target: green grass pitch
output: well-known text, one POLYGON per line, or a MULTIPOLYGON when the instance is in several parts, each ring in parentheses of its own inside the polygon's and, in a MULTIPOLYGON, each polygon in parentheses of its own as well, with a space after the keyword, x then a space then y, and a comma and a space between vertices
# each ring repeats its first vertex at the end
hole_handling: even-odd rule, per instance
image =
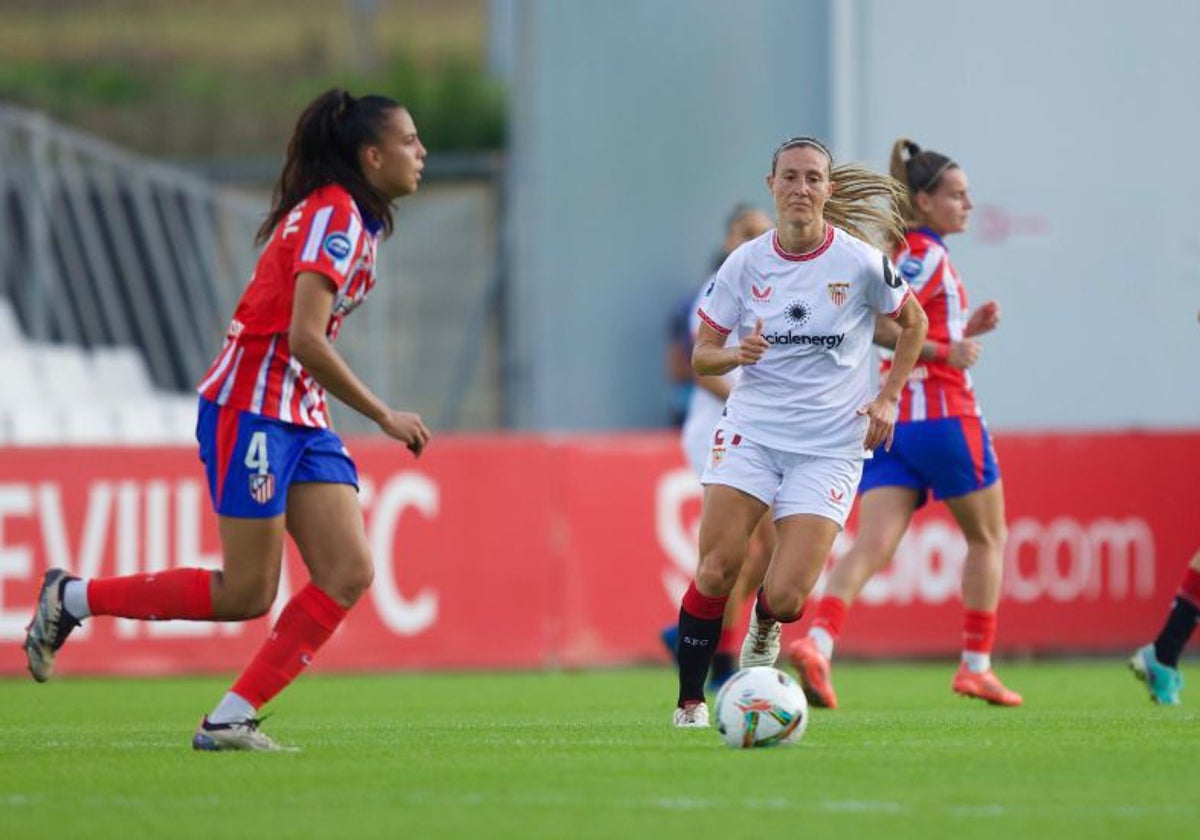
POLYGON ((1120 660, 1002 664, 1001 674, 1027 698, 1021 709, 997 709, 951 695, 951 663, 892 664, 840 663, 835 675, 843 709, 815 710, 803 742, 784 748, 738 751, 725 748, 715 731, 674 731, 669 724, 675 679, 666 667, 578 673, 306 676, 275 702, 267 732, 304 749, 296 754, 196 754, 188 747, 193 724, 227 686, 227 678, 129 680, 65 678, 44 685, 13 679, 0 681, 0 836, 10 839, 41 837, 404 837, 730 838, 747 837, 1194 837, 1200 815, 1200 721, 1193 707, 1155 708, 1120 660))

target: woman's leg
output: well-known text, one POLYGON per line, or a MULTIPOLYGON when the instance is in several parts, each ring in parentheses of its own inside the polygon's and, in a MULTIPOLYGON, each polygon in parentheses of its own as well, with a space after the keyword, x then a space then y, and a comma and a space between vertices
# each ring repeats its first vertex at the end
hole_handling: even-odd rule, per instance
POLYGON ((894 486, 878 486, 861 495, 858 531, 851 549, 837 561, 830 572, 823 595, 815 605, 812 624, 806 636, 789 646, 788 655, 811 704, 819 707, 835 709, 838 704, 830 673, 834 647, 844 625, 848 609, 869 579, 890 562, 920 500, 920 492, 910 487, 894 486))
POLYGON ((830 571, 821 601, 817 604, 813 629, 822 632, 828 641, 820 640, 818 646, 827 659, 832 656, 833 644, 840 633, 846 612, 871 577, 890 563, 918 505, 920 493, 912 488, 888 486, 871 489, 860 497, 858 529, 851 549, 836 562, 830 571))
POLYGON ((706 487, 702 511, 699 542, 700 556, 696 577, 682 598, 679 622, 679 708, 683 709, 704 701, 703 686, 720 634, 725 607, 742 565, 750 536, 767 507, 762 501, 744 492, 725 485, 713 484, 706 487))
POLYGON ((1180 655, 1200 622, 1200 551, 1197 551, 1186 568, 1161 630, 1155 640, 1136 651, 1130 661, 1130 666, 1136 676, 1146 683, 1153 701, 1160 704, 1180 705, 1183 680, 1178 668, 1180 655))
MULTIPOLYGON (((341 623, 347 612, 371 584, 373 569, 356 491, 351 485, 331 483, 298 483, 290 487, 287 510, 287 527, 310 573, 311 581, 297 592, 284 608, 269 637, 232 687, 230 693, 243 700, 256 712, 295 679, 341 623)), ((210 719, 222 718, 220 707, 210 719)))
POLYGON ((713 662, 711 682, 714 687, 724 682, 736 670, 741 646, 741 638, 745 625, 745 610, 747 602, 762 584, 776 541, 774 522, 769 509, 759 521, 749 541, 746 556, 725 608, 720 639, 713 662))
POLYGON ((75 626, 84 618, 103 615, 144 620, 165 620, 240 621, 264 615, 273 601, 278 584, 283 542, 284 516, 261 519, 219 517, 224 569, 179 568, 141 574, 80 580, 56 568, 47 572, 26 643, 30 669, 36 680, 45 681, 52 672, 55 653, 75 626))
POLYGON ((794 622, 800 618, 807 597, 818 578, 841 526, 838 522, 818 514, 798 513, 776 520, 777 545, 759 592, 742 651, 741 664, 742 668, 775 664, 778 657, 781 631, 780 624, 794 622))
POLYGON ((767 571, 756 607, 758 613, 778 621, 788 622, 796 620, 801 614, 805 601, 815 584, 828 557, 835 539, 840 530, 838 523, 824 516, 802 513, 785 517, 776 522, 778 540, 775 552, 767 571))
POLYGON ((1021 696, 1005 687, 991 670, 991 655, 996 633, 998 606, 1001 592, 1004 547, 1007 535, 1002 481, 998 480, 986 488, 945 500, 967 540, 967 554, 963 570, 962 595, 965 610, 964 617, 962 663, 952 685, 955 691, 966 696, 979 698, 995 705, 1016 706, 1022 703, 1021 696))

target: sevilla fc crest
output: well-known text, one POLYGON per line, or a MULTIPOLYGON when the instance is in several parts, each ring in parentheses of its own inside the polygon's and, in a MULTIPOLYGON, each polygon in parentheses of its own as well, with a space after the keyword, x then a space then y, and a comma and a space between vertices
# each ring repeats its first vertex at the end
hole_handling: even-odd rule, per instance
POLYGON ((846 302, 848 295, 849 283, 843 282, 832 282, 827 284, 828 292, 831 300, 835 305, 840 307, 846 302))

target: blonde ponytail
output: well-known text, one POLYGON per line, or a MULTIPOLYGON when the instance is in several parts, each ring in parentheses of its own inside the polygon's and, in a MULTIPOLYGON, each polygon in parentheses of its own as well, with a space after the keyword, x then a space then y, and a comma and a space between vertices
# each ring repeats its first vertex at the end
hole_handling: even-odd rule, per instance
POLYGON ((904 237, 907 226, 906 215, 909 211, 908 190, 902 182, 891 176, 881 175, 857 164, 844 164, 832 168, 830 177, 835 186, 834 191, 824 206, 824 215, 829 222, 858 238, 871 243, 889 253, 904 237))

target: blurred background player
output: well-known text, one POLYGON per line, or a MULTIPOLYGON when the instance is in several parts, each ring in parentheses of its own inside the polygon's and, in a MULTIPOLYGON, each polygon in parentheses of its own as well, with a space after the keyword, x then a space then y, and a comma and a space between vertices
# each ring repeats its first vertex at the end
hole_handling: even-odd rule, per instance
MULTIPOLYGON (((1017 706, 1022 696, 1006 688, 992 671, 990 655, 995 638, 1006 532, 1003 488, 995 453, 967 371, 977 361, 982 347, 974 338, 997 327, 1000 313, 996 302, 988 301, 969 316, 965 289, 950 260, 944 237, 966 230, 972 207, 965 171, 950 158, 901 137, 892 147, 891 174, 909 187, 909 228, 893 257, 929 317, 929 333, 901 399, 894 445, 866 462, 861 480, 858 531, 852 547, 833 567, 807 636, 793 643, 788 653, 812 704, 835 709, 838 701, 830 678, 830 660, 850 606, 870 577, 891 559, 915 511, 926 502, 929 494, 946 502, 968 542, 962 584, 964 615, 961 664, 951 683, 955 692, 999 705, 1017 706)), ((895 347, 896 326, 879 318, 875 342, 885 347, 895 347)), ((884 360, 882 371, 894 364, 884 360)))
POLYGON ((698 375, 713 377, 743 366, 742 376, 715 431, 702 482, 705 486, 696 577, 682 598, 679 622, 679 693, 672 723, 684 729, 709 725, 703 685, 720 634, 726 603, 744 562, 750 535, 772 505, 778 534, 741 653, 740 666, 773 665, 779 653, 780 624, 796 620, 853 503, 865 450, 890 443, 900 392, 924 341, 927 319, 886 256, 860 238, 871 228, 881 228, 898 238, 904 229, 895 207, 901 196, 898 183, 855 166, 832 167, 832 156, 820 140, 792 137, 775 150, 767 182, 776 207, 776 229, 739 247, 727 259, 705 293, 692 365, 698 375), (876 313, 896 317, 900 332, 892 368, 877 396, 870 398, 869 354, 876 313), (735 328, 741 337, 737 347, 725 346, 735 328), (882 197, 890 203, 887 210, 875 203, 882 197))
POLYGON ((1198 550, 1186 568, 1178 590, 1161 631, 1153 642, 1139 649, 1130 660, 1130 668, 1139 679, 1146 683, 1151 699, 1157 703, 1167 705, 1180 705, 1184 678, 1178 669, 1179 658, 1200 620, 1200 550, 1198 550))
MULTIPOLYGON (((709 689, 718 690, 736 669, 744 606, 748 597, 760 584, 765 565, 774 547, 774 526, 769 516, 764 516, 751 537, 745 564, 729 597, 719 642, 712 662, 709 689)), ((737 368, 721 376, 694 376, 681 433, 681 443, 689 464, 699 478, 702 474, 709 456, 713 432, 721 416, 726 401, 740 374, 737 368)), ((727 218, 725 239, 714 261, 714 273, 736 247, 772 229, 769 217, 756 207, 743 203, 735 206, 727 218)), ((699 309, 709 285, 715 280, 715 275, 709 277, 697 292, 687 298, 687 348, 685 363, 689 380, 693 379, 690 357, 700 326, 699 309)), ((677 656, 678 626, 673 624, 663 630, 661 636, 673 659, 677 656)), ((737 337, 731 335, 729 344, 736 345, 737 337)))
MULTIPOLYGON (((668 322, 668 338, 666 354, 666 369, 669 387, 669 410, 671 425, 682 428, 692 409, 692 396, 697 380, 690 364, 696 329, 697 294, 690 290, 673 305, 668 322)), ((710 275, 716 272, 731 252, 742 243, 759 235, 770 227, 770 220, 762 211, 748 203, 737 203, 725 220, 725 236, 721 246, 712 259, 710 275)))
POLYGON ((192 737, 196 750, 277 750, 281 747, 260 730, 258 710, 297 677, 373 581, 373 565, 357 493, 358 471, 338 436, 330 428, 326 391, 375 422, 381 431, 419 455, 431 436, 418 415, 389 408, 362 383, 332 346, 348 313, 359 305, 374 285, 377 238, 393 229, 393 202, 418 190, 426 153, 408 110, 381 95, 356 98, 336 88, 315 99, 298 118, 269 214, 257 235, 266 245, 235 312, 222 349, 200 386, 197 436, 219 525, 224 569, 176 568, 144 575, 80 580, 56 568, 46 572, 25 644, 30 672, 41 683, 51 676, 56 652, 83 618, 101 615, 147 620, 242 621, 266 614, 277 594, 285 531, 292 537, 312 579, 289 600, 259 652, 192 737))
POLYGON ((1178 590, 1160 633, 1153 642, 1139 649, 1130 660, 1130 666, 1136 676, 1145 683, 1154 702, 1166 705, 1177 705, 1181 703, 1180 693, 1183 687, 1183 678, 1178 669, 1179 658, 1200 620, 1200 551, 1197 551, 1186 568, 1178 590))

